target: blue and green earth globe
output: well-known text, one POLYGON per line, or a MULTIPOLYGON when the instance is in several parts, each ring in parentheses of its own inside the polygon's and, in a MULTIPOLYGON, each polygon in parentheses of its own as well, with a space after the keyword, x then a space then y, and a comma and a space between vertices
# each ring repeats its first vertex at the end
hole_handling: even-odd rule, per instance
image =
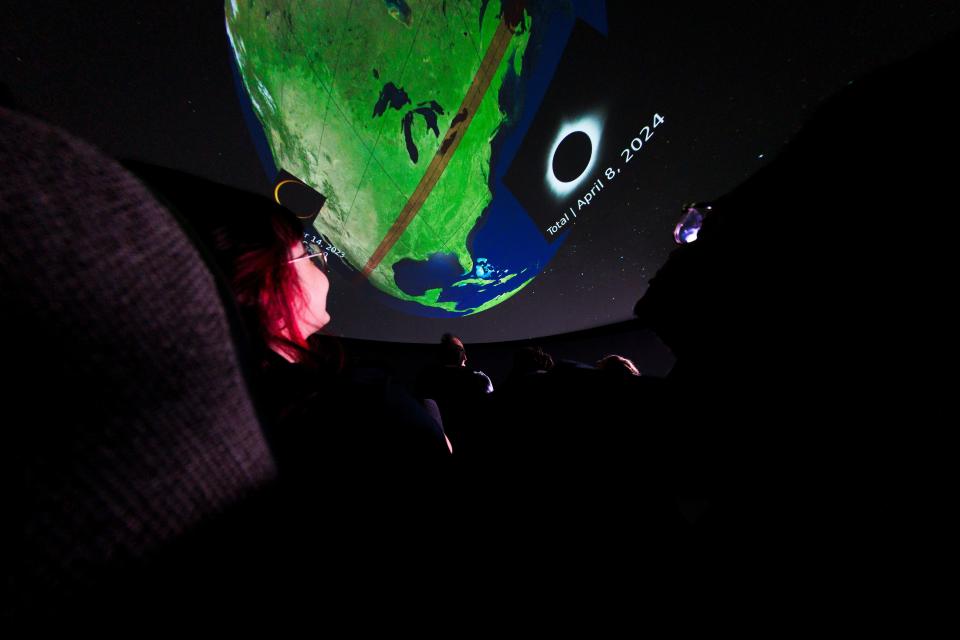
POLYGON ((530 82, 525 55, 538 17, 512 2, 387 0, 300 2, 276 0, 230 0, 225 5, 226 27, 240 78, 274 168, 289 172, 327 197, 313 225, 348 266, 360 273, 397 306, 416 314, 445 317, 475 314, 506 301, 527 286, 553 256, 562 241, 549 243, 500 179, 523 135, 524 105, 530 82))

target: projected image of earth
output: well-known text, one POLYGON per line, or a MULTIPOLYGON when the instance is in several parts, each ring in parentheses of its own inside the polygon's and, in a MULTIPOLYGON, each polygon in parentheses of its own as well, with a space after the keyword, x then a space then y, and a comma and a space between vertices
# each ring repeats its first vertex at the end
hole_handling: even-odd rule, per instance
POLYGON ((509 158, 497 152, 515 136, 527 82, 524 54, 537 18, 507 2, 429 2, 384 0, 364 2, 227 2, 225 8, 227 29, 239 72, 277 170, 289 171, 328 198, 314 225, 349 266, 411 313, 445 317, 475 314, 507 300, 527 285, 552 257, 560 243, 550 244, 508 190, 496 187, 509 158))

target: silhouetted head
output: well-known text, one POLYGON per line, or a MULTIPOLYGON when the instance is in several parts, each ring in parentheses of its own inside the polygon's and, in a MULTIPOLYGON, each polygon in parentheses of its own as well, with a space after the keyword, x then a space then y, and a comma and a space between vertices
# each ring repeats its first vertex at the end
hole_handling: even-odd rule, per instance
POLYGON ((619 355, 611 354, 597 361, 596 367, 602 371, 613 375, 624 376, 641 376, 640 372, 633 362, 627 358, 619 355))
POLYGON ((457 337, 449 333, 442 335, 439 352, 439 359, 442 364, 448 366, 465 366, 467 359, 463 342, 457 337))
POLYGON ((553 366, 553 360, 551 356, 542 350, 542 348, 534 346, 528 346, 517 350, 514 354, 514 358, 513 373, 519 375, 541 371, 549 371, 553 366))

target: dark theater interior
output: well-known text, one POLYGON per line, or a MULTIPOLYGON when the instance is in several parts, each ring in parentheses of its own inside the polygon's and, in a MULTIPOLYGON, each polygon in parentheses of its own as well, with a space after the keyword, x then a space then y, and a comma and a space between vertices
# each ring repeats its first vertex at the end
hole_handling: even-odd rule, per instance
POLYGON ((790 629, 839 615, 866 625, 907 609, 879 606, 939 559, 932 545, 943 510, 922 504, 946 483, 931 434, 949 422, 947 375, 934 373, 955 348, 948 222, 958 206, 960 2, 646 2, 619 0, 258 0, 72 3, 12 0, 0 28, 0 321, 3 333, 3 592, 0 615, 10 629, 70 626, 108 633, 187 624, 305 623, 342 633, 565 631, 609 635, 643 622, 790 629))

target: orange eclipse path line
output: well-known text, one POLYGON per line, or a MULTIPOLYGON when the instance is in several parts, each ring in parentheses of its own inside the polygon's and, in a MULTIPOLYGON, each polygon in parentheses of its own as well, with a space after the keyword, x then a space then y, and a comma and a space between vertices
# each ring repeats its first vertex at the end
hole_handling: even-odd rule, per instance
POLYGON ((508 48, 513 31, 506 21, 501 21, 475 75, 466 95, 443 138, 442 142, 414 191, 387 233, 362 270, 362 276, 366 279, 386 256, 418 213, 442 175, 470 124, 508 48))

